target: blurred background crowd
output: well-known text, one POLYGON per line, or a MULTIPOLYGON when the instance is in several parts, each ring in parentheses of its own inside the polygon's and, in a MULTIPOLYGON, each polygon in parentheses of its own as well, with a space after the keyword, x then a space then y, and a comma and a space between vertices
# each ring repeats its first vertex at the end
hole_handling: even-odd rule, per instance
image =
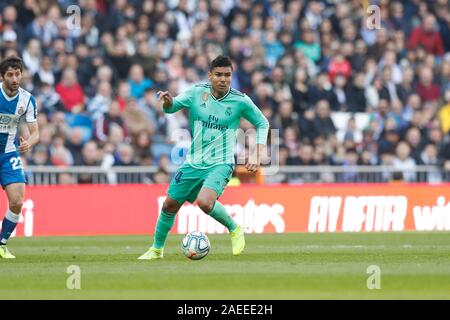
MULTIPOLYGON (((435 165, 450 171, 450 5, 448 0, 423 1, 417 0, 342 1, 336 0, 165 0, 53 0, 1 0, 0 5, 0 58, 18 54, 26 65, 21 86, 35 95, 39 109, 40 143, 25 157, 28 165, 61 166, 118 166, 157 165, 161 169, 150 178, 155 182, 166 182, 169 178, 167 167, 172 162, 171 151, 176 141, 172 134, 179 128, 189 129, 187 114, 182 112, 165 116, 158 107, 157 90, 168 90, 175 96, 197 82, 206 81, 209 61, 221 53, 228 54, 236 65, 231 86, 250 96, 280 134, 280 165, 391 165, 405 172, 402 179, 413 182, 416 177, 408 172, 418 165, 435 165), (370 4, 378 5, 379 18, 366 10, 370 4)), ((243 120, 243 128, 250 126, 243 120)))

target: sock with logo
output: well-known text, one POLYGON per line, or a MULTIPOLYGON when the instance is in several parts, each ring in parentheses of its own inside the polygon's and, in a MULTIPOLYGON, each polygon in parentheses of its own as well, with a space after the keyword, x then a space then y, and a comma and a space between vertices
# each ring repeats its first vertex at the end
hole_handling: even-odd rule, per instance
POLYGON ((154 248, 159 249, 163 248, 168 235, 170 231, 174 224, 176 214, 168 213, 165 212, 161 210, 156 226, 153 245, 151 246, 154 248))
POLYGON ((210 216, 223 225, 230 231, 232 231, 236 229, 237 225, 228 213, 225 207, 218 201, 216 201, 213 208, 209 214, 210 216))
POLYGON ((10 210, 9 209, 6 213, 2 223, 2 229, 0 235, 0 245, 6 245, 7 242, 9 238, 15 229, 20 217, 20 215, 15 213, 10 210))

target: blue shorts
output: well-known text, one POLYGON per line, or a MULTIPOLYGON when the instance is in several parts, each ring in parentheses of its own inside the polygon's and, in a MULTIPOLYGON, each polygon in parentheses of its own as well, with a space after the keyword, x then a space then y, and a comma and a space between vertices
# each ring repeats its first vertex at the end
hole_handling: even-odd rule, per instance
POLYGON ((0 154, 0 183, 3 188, 10 184, 15 183, 26 183, 26 180, 21 159, 18 152, 17 151, 11 152, 4 154, 0 154))

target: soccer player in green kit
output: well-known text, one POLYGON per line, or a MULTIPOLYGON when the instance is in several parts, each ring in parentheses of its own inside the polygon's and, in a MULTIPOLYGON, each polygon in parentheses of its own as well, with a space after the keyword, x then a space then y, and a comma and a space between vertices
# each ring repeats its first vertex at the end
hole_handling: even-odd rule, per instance
POLYGON ((168 113, 173 113, 184 108, 188 109, 193 140, 184 163, 174 176, 168 189, 167 196, 157 221, 153 244, 148 251, 137 259, 144 260, 163 259, 164 245, 169 232, 173 226, 176 214, 185 201, 196 202, 202 210, 227 228, 231 238, 233 255, 241 254, 245 246, 244 231, 242 226, 237 225, 227 212, 224 206, 217 200, 222 194, 234 170, 234 148, 236 141, 236 131, 239 127, 240 117, 245 118, 256 127, 256 147, 252 148, 246 163, 246 167, 249 172, 256 172, 260 166, 262 153, 266 145, 269 127, 269 123, 262 113, 249 97, 231 87, 231 82, 233 69, 231 59, 226 56, 219 56, 211 62, 208 75, 209 83, 198 84, 174 98, 167 91, 159 92, 160 100, 163 100, 163 112, 168 113))

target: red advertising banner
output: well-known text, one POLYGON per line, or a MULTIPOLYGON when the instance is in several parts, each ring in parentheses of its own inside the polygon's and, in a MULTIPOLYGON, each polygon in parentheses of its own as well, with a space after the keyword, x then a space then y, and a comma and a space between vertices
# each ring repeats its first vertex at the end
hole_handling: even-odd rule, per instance
MULTIPOLYGON (((280 185, 274 186, 261 186, 245 185, 237 187, 228 187, 220 200, 237 222, 244 225, 247 233, 324 232, 368 232, 414 230, 421 231, 450 230, 450 184, 434 185, 414 184, 324 184, 295 186, 280 185)), ((157 216, 164 200, 167 186, 155 185, 79 185, 75 186, 28 186, 21 219, 16 231, 17 236, 105 235, 146 234, 153 233, 157 216)), ((186 203, 178 213, 173 232, 182 234, 196 230, 208 233, 222 233, 227 232, 224 227, 201 211, 196 205, 186 203)), ((0 198, 0 210, 5 213, 7 201, 3 192, 0 198)))

